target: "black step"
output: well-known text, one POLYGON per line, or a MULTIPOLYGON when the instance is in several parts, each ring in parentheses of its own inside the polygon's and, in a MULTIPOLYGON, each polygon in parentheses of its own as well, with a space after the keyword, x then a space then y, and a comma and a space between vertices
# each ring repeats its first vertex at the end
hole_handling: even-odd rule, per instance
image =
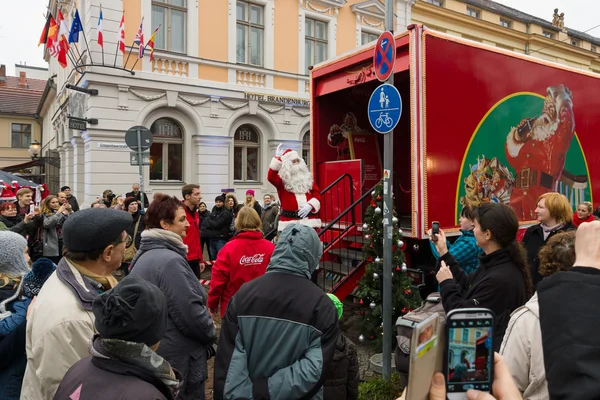
POLYGON ((319 264, 319 268, 323 271, 329 272, 337 274, 344 276, 348 274, 353 267, 348 266, 341 263, 329 261, 321 261, 319 264))
POLYGON ((344 241, 355 243, 365 244, 366 243, 368 239, 365 239, 363 235, 360 235, 356 236, 348 236, 344 237, 344 241))
POLYGON ((364 255, 362 251, 347 249, 333 249, 328 251, 328 253, 335 255, 337 255, 344 258, 347 258, 359 261, 363 261, 363 259, 364 255))

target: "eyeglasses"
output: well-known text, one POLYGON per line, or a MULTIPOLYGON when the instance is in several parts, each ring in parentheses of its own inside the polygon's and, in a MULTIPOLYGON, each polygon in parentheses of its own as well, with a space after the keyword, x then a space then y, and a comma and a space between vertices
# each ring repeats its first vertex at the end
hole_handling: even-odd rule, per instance
POLYGON ((133 242, 133 240, 131 236, 129 235, 127 235, 126 239, 118 242, 119 244, 122 243, 126 243, 126 247, 130 247, 133 242))

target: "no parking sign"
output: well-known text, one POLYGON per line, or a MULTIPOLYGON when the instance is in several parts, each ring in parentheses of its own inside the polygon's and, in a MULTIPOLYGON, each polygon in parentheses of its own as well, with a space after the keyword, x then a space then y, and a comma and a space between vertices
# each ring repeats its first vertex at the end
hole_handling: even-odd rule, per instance
POLYGON ((374 52, 374 67, 376 76, 378 80, 383 82, 387 80, 393 72, 396 55, 396 49, 394 37, 391 32, 385 31, 380 36, 377 41, 374 52))

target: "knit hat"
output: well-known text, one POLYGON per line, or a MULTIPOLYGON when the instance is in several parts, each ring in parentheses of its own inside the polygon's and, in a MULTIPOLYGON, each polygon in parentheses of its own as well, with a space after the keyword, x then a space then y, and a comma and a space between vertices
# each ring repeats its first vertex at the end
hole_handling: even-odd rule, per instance
POLYGON ((224 204, 225 200, 225 196, 221 195, 217 196, 216 196, 215 200, 215 204, 217 202, 223 202, 224 204))
POLYGON ((331 293, 327 293, 327 295, 333 302, 338 314, 338 318, 341 319, 343 312, 343 304, 338 298, 338 297, 331 293))
POLYGON ((0 231, 0 274, 4 274, 11 278, 18 278, 23 276, 29 272, 29 268, 23 252, 27 246, 27 242, 24 237, 16 233, 9 231, 0 231))
POLYGON ((29 298, 32 298, 38 295, 43 285, 46 281, 56 269, 56 267, 53 262, 45 258, 39 258, 32 266, 31 270, 23 277, 23 295, 29 298))
POLYGON ((68 189, 70 190, 70 187, 68 186, 65 186, 61 187, 60 191, 63 192, 68 189))
POLYGON ((89 252, 103 249, 118 240, 122 232, 131 226, 133 220, 130 214, 121 211, 108 208, 90 208, 73 213, 65 222, 62 229, 64 247, 73 252, 89 252))
POLYGON ((129 275, 113 288, 97 297, 93 301, 92 308, 95 318, 95 326, 101 337, 108 339, 115 339, 139 343, 144 343, 148 346, 153 346, 163 338, 166 331, 167 319, 167 304, 165 296, 159 288, 153 284, 136 275, 129 275))
POLYGON ((255 196, 255 191, 251 189, 249 189, 246 191, 246 195, 250 195, 255 196))
POLYGON ((138 200, 134 197, 132 196, 125 198, 124 204, 125 210, 128 210, 129 205, 133 202, 135 202, 138 200))

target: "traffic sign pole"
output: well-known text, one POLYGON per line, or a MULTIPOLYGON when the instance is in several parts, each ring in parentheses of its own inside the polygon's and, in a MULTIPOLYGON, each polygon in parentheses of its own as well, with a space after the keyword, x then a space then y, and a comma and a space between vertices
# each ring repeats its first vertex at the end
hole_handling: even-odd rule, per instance
MULTIPOLYGON (((382 356, 383 364, 382 368, 383 378, 387 380, 391 379, 392 329, 392 257, 393 225, 392 221, 393 203, 393 196, 392 192, 393 184, 393 128, 384 136, 384 195, 383 222, 384 226, 383 233, 383 298, 383 352, 382 356)), ((393 23, 394 9, 393 0, 385 0, 385 29, 393 34, 393 23)), ((394 83, 393 70, 386 82, 392 86, 394 83)), ((391 43, 395 50, 395 40, 391 43)))
POLYGON ((137 151, 139 167, 139 178, 140 192, 141 210, 145 209, 144 200, 144 196, 143 171, 142 148, 141 130, 140 127, 136 127, 137 139, 137 151))

